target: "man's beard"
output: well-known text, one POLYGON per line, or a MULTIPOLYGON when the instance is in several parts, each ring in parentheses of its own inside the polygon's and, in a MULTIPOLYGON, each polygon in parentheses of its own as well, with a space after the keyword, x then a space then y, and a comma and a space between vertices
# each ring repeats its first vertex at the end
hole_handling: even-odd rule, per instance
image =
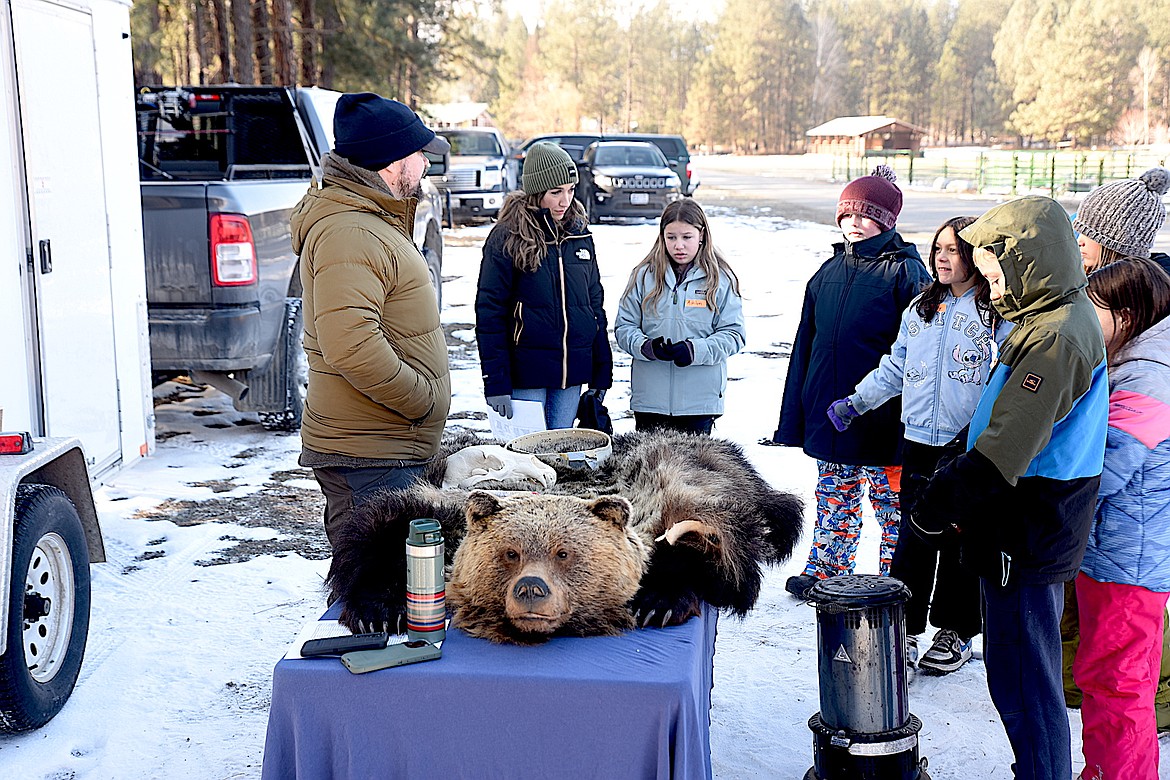
POLYGON ((408 189, 404 189, 408 183, 400 180, 395 186, 391 188, 391 193, 395 198, 400 199, 417 198, 421 199, 422 195, 421 178, 412 184, 408 189))

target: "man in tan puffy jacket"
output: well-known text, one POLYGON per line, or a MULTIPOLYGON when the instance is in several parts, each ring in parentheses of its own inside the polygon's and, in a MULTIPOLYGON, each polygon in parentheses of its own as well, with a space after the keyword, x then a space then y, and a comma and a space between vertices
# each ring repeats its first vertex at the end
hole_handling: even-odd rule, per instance
POLYGON ((312 468, 326 498, 325 527, 331 543, 354 509, 376 490, 408 486, 436 455, 450 404, 450 378, 445 338, 427 265, 411 238, 419 186, 429 164, 422 151, 445 153, 450 146, 404 104, 370 93, 344 94, 337 103, 334 119, 335 148, 323 159, 323 184, 312 186, 292 214, 293 247, 299 256, 303 291, 304 343, 310 374, 301 432, 303 449, 299 464, 312 468))

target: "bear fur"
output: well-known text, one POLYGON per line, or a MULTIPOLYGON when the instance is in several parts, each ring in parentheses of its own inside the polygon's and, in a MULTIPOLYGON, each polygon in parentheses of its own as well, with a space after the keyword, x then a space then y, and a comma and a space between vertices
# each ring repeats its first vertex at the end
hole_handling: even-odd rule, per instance
MULTIPOLYGON (((451 570, 449 593, 456 625, 472 634, 497 641, 531 643, 555 634, 610 633, 632 625, 661 626, 680 624, 699 612, 703 601, 742 617, 755 605, 765 565, 785 560, 799 540, 803 507, 798 497, 773 489, 757 473, 738 446, 725 440, 671 433, 634 433, 614 437, 613 454, 597 471, 558 470, 558 482, 545 494, 499 499, 487 493, 439 489, 423 482, 408 490, 384 492, 357 510, 352 521, 338 532, 327 581, 331 601, 344 600, 341 622, 355 632, 382 625, 401 628, 405 609, 405 536, 410 519, 433 516, 442 523, 451 570), (521 541, 528 545, 521 558, 558 575, 550 589, 564 585, 575 592, 548 594, 556 620, 527 618, 512 601, 532 594, 517 592, 519 578, 506 578, 482 561, 520 551, 521 541), (611 502, 615 500, 626 509, 625 534, 640 543, 645 564, 635 590, 629 595, 619 578, 583 576, 572 568, 623 569, 623 545, 582 545, 585 538, 574 530, 584 522, 599 523, 598 510, 614 525, 621 511, 611 502), (625 610, 611 610, 614 598, 626 598, 625 610), (465 556, 456 553, 471 538, 476 542, 465 556)), ((427 478, 441 483, 443 470, 434 466, 427 478)))

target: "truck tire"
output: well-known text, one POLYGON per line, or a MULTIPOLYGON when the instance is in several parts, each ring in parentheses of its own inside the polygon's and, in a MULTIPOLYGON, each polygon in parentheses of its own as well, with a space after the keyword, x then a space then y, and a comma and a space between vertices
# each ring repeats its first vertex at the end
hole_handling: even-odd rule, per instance
POLYGON ((598 212, 598 208, 592 197, 588 197, 584 202, 588 223, 593 225, 600 224, 601 221, 598 212))
POLYGON ((39 728, 55 716, 69 699, 79 675, 87 639, 90 614, 90 577, 88 549, 82 525, 73 502, 60 489, 42 484, 30 484, 17 487, 9 609, 6 628, 7 650, 0 658, 0 732, 18 732, 39 728))
POLYGON ((257 403, 261 394, 255 392, 263 386, 274 399, 283 399, 283 408, 262 410, 259 415, 263 426, 269 430, 295 432, 300 428, 308 379, 308 363, 302 346, 303 334, 302 302, 300 298, 286 298, 286 327, 278 352, 258 377, 249 372, 248 384, 253 394, 249 399, 252 403, 257 403))
POLYGON ((441 256, 430 244, 423 247, 422 254, 426 262, 428 268, 428 272, 435 290, 438 307, 441 312, 442 305, 441 257, 441 256))

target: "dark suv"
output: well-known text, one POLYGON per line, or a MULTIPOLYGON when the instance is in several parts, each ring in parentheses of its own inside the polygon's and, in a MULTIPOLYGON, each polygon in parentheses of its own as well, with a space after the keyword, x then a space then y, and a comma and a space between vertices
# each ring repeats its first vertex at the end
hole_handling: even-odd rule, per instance
POLYGON ((574 161, 580 163, 586 148, 594 142, 604 140, 625 140, 651 142, 660 149, 674 172, 679 177, 683 194, 690 195, 697 189, 699 182, 693 173, 687 144, 682 135, 672 135, 641 133, 613 134, 609 135, 578 133, 555 133, 536 136, 525 141, 512 155, 516 181, 519 181, 520 168, 527 150, 533 144, 540 141, 546 141, 558 144, 572 157, 574 161))
POLYGON ((578 167, 581 175, 577 190, 592 223, 596 223, 604 216, 628 216, 657 217, 669 203, 680 197, 680 181, 657 146, 647 142, 602 140, 591 144, 586 150, 578 167))
POLYGON ((682 135, 643 134, 631 133, 604 136, 604 140, 622 140, 643 141, 652 143, 660 149, 666 158, 671 168, 680 179, 683 194, 692 195, 697 188, 699 183, 693 174, 687 143, 682 135))

